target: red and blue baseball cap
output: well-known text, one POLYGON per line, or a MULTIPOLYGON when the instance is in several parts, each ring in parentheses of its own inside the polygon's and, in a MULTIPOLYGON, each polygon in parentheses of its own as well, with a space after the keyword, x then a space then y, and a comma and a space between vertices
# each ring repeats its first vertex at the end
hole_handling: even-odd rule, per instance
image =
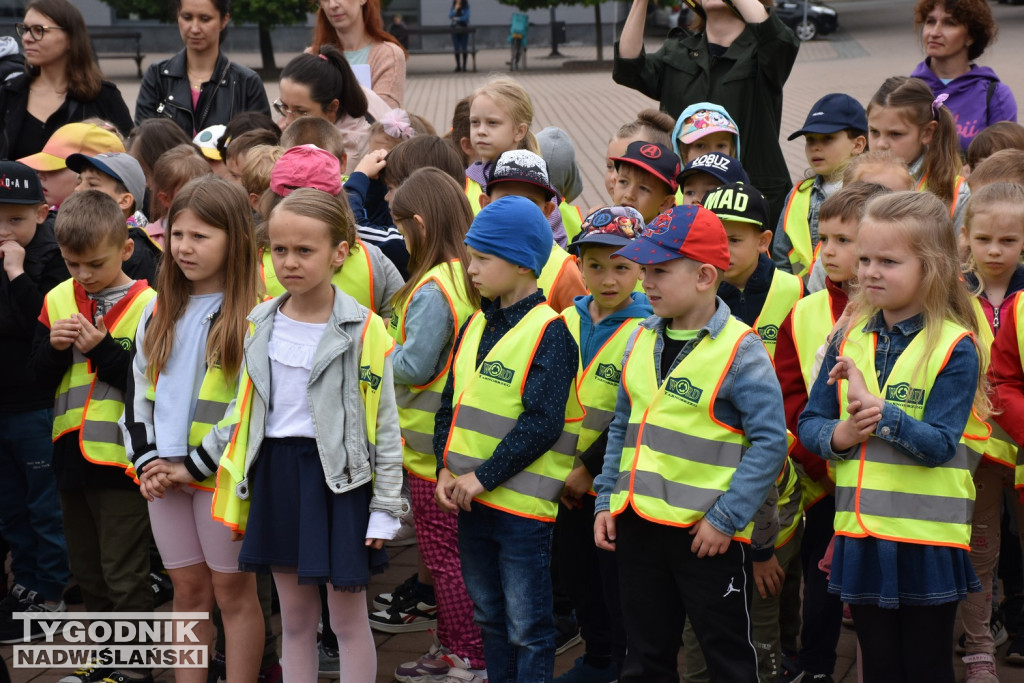
POLYGON ((672 192, 676 191, 678 184, 676 177, 680 172, 680 162, 679 158, 672 149, 658 143, 635 141, 628 145, 625 154, 620 157, 612 157, 616 170, 624 163, 636 166, 652 174, 669 186, 672 192))
POLYGON ((847 94, 839 93, 830 93, 818 100, 812 107, 802 128, 789 136, 788 140, 793 140, 798 137, 809 133, 816 134, 824 134, 833 133, 849 129, 866 133, 868 126, 866 112, 860 102, 847 94))
POLYGON ((728 269, 730 261, 727 236, 721 220, 711 211, 696 205, 674 206, 652 220, 641 234, 629 245, 615 252, 614 256, 619 256, 642 265, 653 265, 681 258, 688 258, 701 263, 708 263, 723 271, 728 269))
POLYGON ((707 173, 716 178, 724 184, 739 182, 750 183, 750 180, 741 163, 738 159, 722 153, 712 152, 700 156, 688 163, 678 175, 677 180, 679 185, 683 185, 686 178, 697 173, 707 173))

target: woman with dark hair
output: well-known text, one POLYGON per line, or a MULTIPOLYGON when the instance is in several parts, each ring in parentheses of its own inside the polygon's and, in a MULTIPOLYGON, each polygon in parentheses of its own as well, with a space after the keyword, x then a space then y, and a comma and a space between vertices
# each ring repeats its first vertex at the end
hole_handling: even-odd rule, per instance
POLYGON ((191 138, 201 130, 213 125, 225 125, 238 113, 252 111, 270 114, 269 104, 261 79, 250 69, 230 61, 220 48, 230 17, 228 0, 175 0, 179 32, 186 47, 169 59, 152 64, 147 71, 141 85, 135 111, 135 124, 159 116, 170 118, 191 138))
POLYGON ((962 151, 965 155, 972 139, 987 126, 1000 121, 1017 121, 1017 106, 1010 88, 999 79, 991 68, 973 64, 996 38, 997 26, 986 0, 918 0, 914 10, 915 25, 920 29, 925 58, 910 75, 925 81, 938 98, 945 95, 944 105, 952 112, 956 122, 962 151))
POLYGON ((655 54, 646 54, 643 35, 649 0, 634 0, 615 48, 612 77, 616 83, 635 89, 660 102, 660 108, 675 119, 693 102, 712 102, 726 109, 735 120, 743 143, 741 161, 752 182, 767 198, 771 207, 771 226, 776 224, 792 182, 779 142, 784 87, 797 56, 799 42, 794 34, 774 13, 772 0, 686 0, 692 9, 691 35, 673 31, 655 54))
POLYGON ((331 45, 338 48, 351 65, 369 65, 371 79, 371 89, 391 108, 400 108, 404 94, 406 74, 406 51, 396 39, 384 29, 381 11, 380 0, 321 0, 317 13, 312 44, 307 53, 318 54, 322 46, 331 45))
POLYGON ((293 58, 282 70, 280 84, 280 98, 273 104, 280 117, 277 123, 285 130, 297 117, 312 116, 326 120, 335 125, 344 135, 349 169, 354 168, 357 154, 368 140, 370 125, 391 108, 370 89, 360 85, 342 52, 332 45, 323 45, 317 54, 304 53, 293 58))
MULTIPOLYGON (((470 20, 470 10, 468 0, 453 0, 452 6, 449 13, 450 24, 452 28, 467 28, 470 20)), ((456 72, 466 71, 468 55, 468 33, 451 33, 454 48, 456 64, 456 72)))
POLYGON ((16 29, 22 39, 26 64, 25 73, 11 78, 0 85, 0 118, 3 122, 3 139, 0 143, 0 158, 16 159, 40 152, 55 130, 66 124, 96 117, 112 122, 123 136, 133 128, 130 114, 116 85, 105 80, 95 61, 90 41, 82 14, 67 0, 32 0, 26 8, 23 23, 17 24, 16 29))

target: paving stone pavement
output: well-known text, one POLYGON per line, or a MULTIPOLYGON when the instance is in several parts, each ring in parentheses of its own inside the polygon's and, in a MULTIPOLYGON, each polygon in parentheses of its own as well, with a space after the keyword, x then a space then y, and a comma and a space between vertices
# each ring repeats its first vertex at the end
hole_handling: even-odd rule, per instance
MULTIPOLYGON (((785 142, 787 134, 799 128, 812 103, 828 91, 844 91, 865 102, 888 75, 910 72, 920 59, 920 44, 910 24, 912 2, 896 1, 831 2, 841 13, 841 32, 803 45, 785 90, 781 143, 794 180, 804 177, 805 162, 802 141, 785 142)), ((533 98, 535 114, 534 132, 552 124, 564 129, 574 141, 585 187, 576 203, 584 212, 607 201, 603 181, 606 145, 613 132, 641 109, 658 103, 612 82, 609 63, 602 68, 579 69, 572 63, 596 59, 593 46, 563 46, 559 49, 568 59, 546 59, 547 46, 532 46, 528 56, 528 70, 515 73, 533 98)), ((453 73, 450 55, 413 56, 409 60, 405 107, 427 118, 442 133, 449 128, 453 105, 494 73, 505 72, 505 50, 488 50, 479 52, 477 73, 453 73)), ((992 4, 1000 29, 1000 39, 980 60, 991 67, 1017 93, 1024 98, 1024 69, 1019 68, 1024 40, 1024 8, 992 4)), ((390 635, 374 633, 378 657, 378 683, 390 682, 396 666, 425 652, 431 640, 428 633, 390 635)), ((393 551, 391 569, 374 579, 367 596, 391 589, 416 569, 416 550, 414 546, 393 551)), ((844 626, 834 680, 849 683, 857 682, 855 632, 844 626)), ((131 108, 140 88, 132 65, 126 62, 105 62, 100 65, 116 81, 131 108)), ((12 681, 55 681, 67 672, 13 669, 12 681)), ((1003 683, 1024 683, 1024 670, 999 664, 999 676, 1003 683)), ((579 645, 557 659, 556 674, 567 670, 584 649, 579 645)), ((259 66, 258 54, 231 54, 236 61, 254 67, 259 66)), ((265 83, 271 102, 278 96, 277 82, 265 83)), ((11 664, 12 646, 1 646, 0 655, 11 664)), ((172 673, 158 672, 158 681, 173 681, 172 673)), ((648 39, 648 51, 656 50, 661 41, 648 39)), ((278 54, 279 67, 294 55, 278 54)), ((962 664, 956 661, 958 681, 964 676, 962 664)), ((611 60, 611 46, 605 46, 604 58, 611 60)), ((151 54, 146 64, 167 56, 151 54)), ((279 620, 275 616, 275 629, 279 633, 279 620)))

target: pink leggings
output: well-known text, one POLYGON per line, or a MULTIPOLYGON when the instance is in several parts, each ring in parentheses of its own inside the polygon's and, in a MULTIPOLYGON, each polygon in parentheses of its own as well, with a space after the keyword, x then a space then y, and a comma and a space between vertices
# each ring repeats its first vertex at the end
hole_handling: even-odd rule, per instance
POLYGON ((231 539, 231 530, 222 523, 212 518, 212 506, 213 492, 189 486, 183 486, 177 489, 167 489, 163 498, 157 498, 149 504, 149 513, 153 536, 165 567, 169 569, 178 569, 205 562, 211 569, 224 573, 238 573, 238 557, 242 543, 231 539))
POLYGON ((457 534, 457 515, 443 512, 437 507, 434 498, 436 484, 410 474, 408 480, 418 546, 423 561, 433 576, 438 609, 437 636, 442 645, 469 662, 472 668, 485 668, 484 654, 481 633, 473 618, 473 605, 466 590, 461 570, 457 534))

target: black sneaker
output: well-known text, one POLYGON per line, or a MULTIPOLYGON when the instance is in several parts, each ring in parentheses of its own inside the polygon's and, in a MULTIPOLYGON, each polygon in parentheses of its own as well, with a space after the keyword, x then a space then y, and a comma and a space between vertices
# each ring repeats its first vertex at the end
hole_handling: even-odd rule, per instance
POLYGON ((1024 666, 1024 633, 1020 633, 1011 643, 1006 653, 1005 658, 1007 663, 1017 666, 1024 666))
POLYGON ((106 678, 102 679, 102 683, 153 683, 153 679, 152 674, 147 674, 141 677, 132 677, 120 671, 114 670, 106 678))
POLYGON ((396 603, 408 602, 415 597, 415 587, 419 573, 415 573, 400 584, 391 592, 387 592, 379 594, 373 599, 372 604, 375 611, 384 611, 389 610, 396 603))
MULTIPOLYGON (((34 591, 29 591, 26 593, 22 592, 23 598, 12 611, 6 614, 0 624, 0 644, 16 644, 25 642, 25 620, 13 617, 15 612, 54 613, 54 620, 58 619, 58 614, 67 613, 66 605, 63 601, 55 606, 47 606, 42 596, 34 591)), ((43 637, 45 634, 41 626, 41 620, 31 619, 29 623, 29 640, 33 640, 43 637)))
POLYGON ((372 629, 387 633, 401 633, 419 631, 425 631, 436 627, 437 621, 437 604, 424 602, 414 595, 410 599, 399 603, 387 610, 376 611, 369 615, 369 624, 372 629))
POLYGON ((75 671, 59 679, 58 683, 96 683, 101 681, 115 671, 111 668, 102 666, 98 657, 93 657, 88 663, 75 671))
POLYGON ((153 571, 149 573, 149 580, 154 599, 154 610, 173 599, 173 585, 168 575, 161 571, 153 571))

